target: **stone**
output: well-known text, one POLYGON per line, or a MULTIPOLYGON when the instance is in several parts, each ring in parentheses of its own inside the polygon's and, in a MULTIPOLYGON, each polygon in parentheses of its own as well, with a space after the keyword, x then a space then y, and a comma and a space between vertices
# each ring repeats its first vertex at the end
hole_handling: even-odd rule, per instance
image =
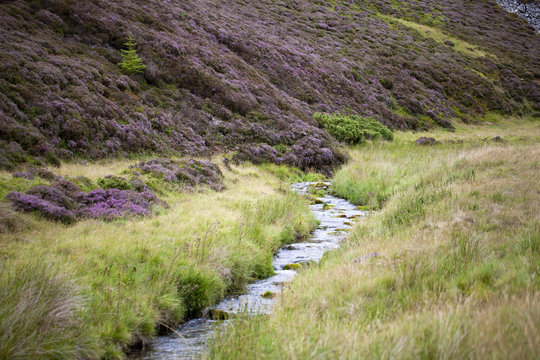
POLYGON ((275 292, 269 291, 267 291, 265 292, 260 296, 267 299, 272 298, 274 298, 277 294, 275 292))
POLYGON ((431 145, 436 145, 441 143, 434 138, 432 137, 421 137, 415 141, 415 144, 418 145, 422 146, 431 145))

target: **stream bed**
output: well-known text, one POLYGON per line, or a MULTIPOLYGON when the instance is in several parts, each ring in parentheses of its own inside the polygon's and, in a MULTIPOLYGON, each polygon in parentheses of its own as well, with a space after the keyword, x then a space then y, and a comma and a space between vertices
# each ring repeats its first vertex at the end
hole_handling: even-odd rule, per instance
MULTIPOLYGON (((353 225, 355 221, 366 216, 365 212, 357 209, 355 205, 343 199, 328 195, 316 196, 318 204, 309 205, 311 210, 320 224, 306 241, 285 246, 278 251, 274 257, 273 264, 275 275, 263 280, 259 280, 247 286, 245 293, 227 298, 206 311, 210 316, 191 320, 183 324, 170 335, 156 337, 148 349, 129 358, 136 360, 165 360, 198 359, 205 352, 208 340, 213 334, 216 327, 225 325, 232 320, 220 321, 229 318, 234 318, 234 314, 242 312, 252 314, 271 313, 274 302, 273 295, 281 292, 282 288, 292 281, 296 273, 296 269, 306 263, 319 261, 326 251, 338 248, 346 233, 353 225)), ((304 182, 292 184, 292 189, 300 194, 307 193, 316 183, 304 182)), ((330 183, 322 183, 324 187, 328 187, 330 183)))

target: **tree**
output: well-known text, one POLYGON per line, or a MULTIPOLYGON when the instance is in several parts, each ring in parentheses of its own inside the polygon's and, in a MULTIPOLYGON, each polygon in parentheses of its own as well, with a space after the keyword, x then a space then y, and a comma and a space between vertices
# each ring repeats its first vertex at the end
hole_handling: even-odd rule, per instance
POLYGON ((124 45, 127 48, 121 50, 122 61, 118 65, 121 69, 123 71, 128 74, 134 74, 141 73, 146 67, 146 66, 138 55, 135 48, 136 44, 132 35, 130 35, 124 45))

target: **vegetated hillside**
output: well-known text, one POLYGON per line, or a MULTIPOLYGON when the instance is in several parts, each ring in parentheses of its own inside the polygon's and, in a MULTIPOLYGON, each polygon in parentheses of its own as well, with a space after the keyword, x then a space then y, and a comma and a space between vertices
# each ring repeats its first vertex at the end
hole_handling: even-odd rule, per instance
POLYGON ((327 173, 343 160, 334 140, 316 125, 312 112, 348 111, 373 118, 393 128, 408 129, 438 125, 449 127, 454 116, 470 122, 487 111, 519 114, 532 111, 539 104, 540 38, 525 21, 504 11, 493 1, 310 1, 302 0, 218 1, 143 1, 13 0, 0 3, 0 167, 8 169, 27 160, 57 162, 59 158, 85 157, 94 158, 141 152, 205 155, 218 151, 237 151, 238 158, 292 164, 304 169, 313 167, 327 173), (118 67, 124 45, 130 33, 134 37, 140 57, 147 66, 142 75, 125 75, 118 67))

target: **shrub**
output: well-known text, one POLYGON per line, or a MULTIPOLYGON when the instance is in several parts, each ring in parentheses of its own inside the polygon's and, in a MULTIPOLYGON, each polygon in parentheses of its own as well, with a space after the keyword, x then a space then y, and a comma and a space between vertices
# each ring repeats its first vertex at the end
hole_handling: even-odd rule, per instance
POLYGON ((224 189, 223 180, 223 175, 217 165, 209 162, 190 159, 181 159, 177 160, 169 159, 155 159, 141 162, 131 167, 134 171, 140 172, 147 177, 147 185, 154 189, 155 179, 163 180, 163 182, 172 185, 181 185, 188 188, 188 189, 199 185, 205 185, 216 191, 220 191, 224 189))
POLYGON ((10 192, 7 197, 8 199, 16 210, 27 212, 37 211, 41 215, 46 218, 67 223, 71 223, 75 221, 75 213, 72 211, 43 199, 35 195, 25 194, 18 192, 10 192))
POLYGON ((98 178, 97 183, 101 188, 106 189, 113 189, 130 190, 132 186, 131 185, 126 179, 121 177, 112 175, 109 175, 99 179, 98 178))
POLYGON ((55 205, 69 209, 74 209, 79 207, 73 198, 66 194, 66 190, 60 187, 57 187, 45 185, 39 185, 30 189, 26 194, 36 196, 43 200, 51 203, 55 205))
POLYGON ((92 180, 84 176, 78 176, 70 180, 72 182, 79 187, 82 191, 87 192, 96 189, 97 186, 94 184, 92 180))
POLYGON ((130 74, 134 74, 141 73, 146 67, 146 65, 142 63, 142 61, 138 55, 135 48, 136 44, 132 35, 130 35, 124 45, 127 49, 121 50, 122 61, 118 65, 125 73, 130 74))
MULTIPOLYGON (((97 218, 108 220, 129 216, 147 216, 151 214, 154 205, 167 206, 167 203, 161 200, 147 187, 142 187, 140 192, 116 188, 92 190, 88 193, 81 191, 80 187, 70 181, 60 177, 52 186, 40 185, 30 188, 27 193, 11 192, 6 197, 15 210, 26 212, 36 212, 46 218, 70 224, 80 218, 97 218)), ((114 179, 123 179, 118 177, 110 177, 114 179)))
POLYGON ((314 117, 321 126, 340 142, 351 144, 363 143, 367 139, 375 139, 382 138, 386 140, 393 140, 393 136, 392 132, 388 127, 373 119, 356 115, 344 115, 339 113, 333 114, 319 113, 315 113, 314 117))
POLYGON ((154 203, 158 202, 157 197, 150 191, 141 193, 137 193, 129 190, 109 189, 94 190, 87 194, 83 193, 78 199, 84 207, 79 213, 85 217, 94 218, 100 218, 110 220, 130 215, 139 216, 147 216, 151 214, 151 210, 154 203))

